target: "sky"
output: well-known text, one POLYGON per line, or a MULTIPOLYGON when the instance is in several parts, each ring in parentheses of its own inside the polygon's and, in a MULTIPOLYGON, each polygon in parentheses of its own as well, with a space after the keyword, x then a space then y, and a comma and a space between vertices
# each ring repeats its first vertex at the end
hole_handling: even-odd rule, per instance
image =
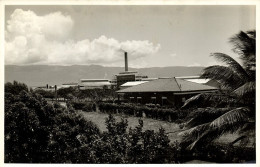
POLYGON ((255 20, 256 11, 254 6, 225 5, 219 6, 187 6, 181 5, 139 6, 85 5, 78 6, 67 5, 37 6, 29 5, 19 6, 14 5, 10 6, 5 6, 5 64, 24 65, 85 65, 94 64, 106 66, 124 66, 124 51, 128 51, 129 66, 138 68, 147 67, 186 66, 207 66, 217 64, 216 60, 209 53, 220 52, 225 53, 233 57, 238 60, 237 55, 232 52, 232 46, 228 39, 240 31, 246 31, 255 29, 256 25, 255 20))

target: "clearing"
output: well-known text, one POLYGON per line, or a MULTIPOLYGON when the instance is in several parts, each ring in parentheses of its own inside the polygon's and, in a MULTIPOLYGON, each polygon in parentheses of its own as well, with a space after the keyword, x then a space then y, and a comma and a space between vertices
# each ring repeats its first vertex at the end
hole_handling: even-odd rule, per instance
MULTIPOLYGON (((181 136, 177 134, 183 130, 179 128, 179 124, 176 123, 152 119, 150 118, 141 118, 143 120, 143 130, 151 130, 158 131, 160 127, 164 128, 166 133, 168 136, 171 142, 172 143, 176 141, 181 141, 181 136)), ((105 120, 108 116, 108 114, 99 112, 89 112, 79 111, 84 117, 93 122, 99 127, 101 131, 107 131, 105 123, 105 120)), ((117 121, 118 121, 122 120, 120 118, 127 119, 128 123, 128 128, 134 128, 139 125, 138 121, 140 118, 138 117, 131 116, 120 114, 113 114, 117 121)), ((235 140, 239 135, 235 133, 236 134, 228 134, 221 136, 218 140, 217 138, 216 142, 225 143, 229 143, 235 140)), ((252 143, 252 141, 248 143, 252 143)))
MULTIPOLYGON (((160 127, 164 128, 168 136, 172 143, 173 142, 177 140, 179 141, 180 140, 180 136, 178 136, 178 133, 180 129, 178 124, 164 121, 156 120, 148 118, 142 118, 143 122, 143 130, 151 130, 158 131, 160 127), (176 133, 168 133, 171 132, 175 132, 176 130, 176 133)), ((101 131, 107 131, 105 123, 105 120, 108 116, 108 114, 99 112, 82 112, 84 111, 80 112, 84 117, 93 122, 99 127, 101 131)), ((134 128, 139 125, 138 121, 140 118, 132 116, 130 116, 119 114, 115 114, 113 115, 117 121, 120 121, 122 119, 120 118, 127 119, 128 123, 128 128, 134 128)))

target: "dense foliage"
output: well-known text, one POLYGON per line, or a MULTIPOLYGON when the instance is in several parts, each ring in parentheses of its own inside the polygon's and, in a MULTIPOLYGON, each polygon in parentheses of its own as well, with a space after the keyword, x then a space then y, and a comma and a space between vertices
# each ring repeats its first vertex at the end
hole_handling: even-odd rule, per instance
POLYGON ((168 108, 154 107, 156 106, 150 107, 150 105, 146 106, 142 105, 133 105, 130 103, 123 103, 119 104, 113 103, 99 103, 99 110, 102 112, 115 114, 116 113, 122 113, 127 115, 131 115, 139 117, 145 117, 150 118, 167 121, 172 122, 179 122, 181 118, 182 119, 185 118, 187 114, 190 111, 186 110, 178 110, 174 108, 168 108))
POLYGON ((40 89, 36 89, 34 92, 38 94, 39 94, 45 98, 49 98, 53 99, 55 96, 55 92, 50 90, 48 91, 49 90, 40 89))
MULTIPOLYGON (((87 140, 92 141, 96 135, 100 134, 99 129, 91 122, 86 120, 81 116, 75 113, 74 109, 70 108, 67 109, 61 106, 57 103, 53 104, 48 104, 39 94, 28 92, 24 89, 17 94, 13 94, 13 91, 8 88, 9 86, 13 87, 15 84, 7 83, 5 91, 5 162, 69 162, 78 157, 73 153, 80 145, 76 137, 79 134, 83 135, 87 140)), ((17 87, 23 86, 22 84, 17 87)))
POLYGON ((142 131, 142 120, 139 121, 139 126, 133 129, 131 129, 127 133, 127 120, 121 120, 120 122, 116 122, 115 118, 110 114, 106 120, 106 124, 108 131, 102 134, 100 140, 94 141, 93 146, 95 151, 92 152, 97 159, 95 163, 170 163, 174 163, 172 155, 168 152, 171 148, 168 142, 170 142, 163 129, 160 129, 158 133, 151 130, 142 131))
POLYGON ((102 132, 90 121, 86 120, 83 116, 78 114, 69 102, 66 108, 56 103, 49 103, 39 94, 32 92, 28 92, 27 87, 19 83, 15 82, 6 84, 5 95, 5 162, 20 163, 170 163, 174 162, 173 154, 168 154, 171 149, 170 142, 163 129, 156 132, 150 130, 142 131, 142 122, 140 119, 140 125, 133 129, 127 130, 127 120, 122 120, 118 123, 111 114, 106 120, 107 132, 102 132), (16 88, 13 84, 16 84, 20 92, 15 92, 16 88))
POLYGON ((68 102, 66 103, 72 105, 72 107, 76 110, 82 110, 86 112, 92 112, 96 111, 96 104, 92 102, 88 102, 84 101, 83 102, 79 101, 70 101, 72 102, 68 102))

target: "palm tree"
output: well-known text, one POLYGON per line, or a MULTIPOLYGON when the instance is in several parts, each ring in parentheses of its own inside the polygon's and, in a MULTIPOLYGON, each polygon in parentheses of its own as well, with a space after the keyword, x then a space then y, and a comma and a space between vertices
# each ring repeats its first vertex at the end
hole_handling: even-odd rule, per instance
POLYGON ((230 39, 230 43, 233 44, 233 51, 240 56, 239 57, 243 64, 241 65, 231 57, 222 53, 213 53, 212 56, 226 64, 227 65, 216 65, 205 68, 201 76, 203 78, 209 78, 215 80, 221 84, 219 93, 203 94, 196 95, 187 100, 183 106, 183 108, 194 107, 195 103, 199 107, 208 107, 206 108, 195 109, 191 115, 192 118, 186 123, 186 129, 181 134, 183 137, 183 143, 186 144, 187 148, 192 149, 199 145, 211 142, 224 134, 229 133, 237 132, 241 135, 230 144, 233 144, 239 141, 248 141, 249 138, 255 137, 255 72, 256 68, 255 57, 255 43, 256 31, 249 31, 245 32, 241 31, 230 39))

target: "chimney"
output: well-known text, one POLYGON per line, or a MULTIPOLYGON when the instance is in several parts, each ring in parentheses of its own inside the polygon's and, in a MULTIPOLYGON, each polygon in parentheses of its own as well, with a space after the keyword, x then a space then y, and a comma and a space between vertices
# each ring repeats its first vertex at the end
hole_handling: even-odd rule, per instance
POLYGON ((125 72, 129 71, 128 70, 128 63, 127 52, 123 53, 125 54, 125 72))

